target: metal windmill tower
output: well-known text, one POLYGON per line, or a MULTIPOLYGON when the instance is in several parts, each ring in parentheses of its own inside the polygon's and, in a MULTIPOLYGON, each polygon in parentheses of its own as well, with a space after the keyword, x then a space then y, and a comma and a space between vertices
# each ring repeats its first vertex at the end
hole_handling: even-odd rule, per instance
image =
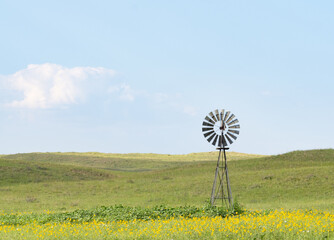
POLYGON ((232 193, 230 185, 227 165, 226 154, 226 150, 228 150, 228 144, 232 144, 239 134, 240 125, 238 119, 235 119, 235 115, 230 112, 223 109, 221 111, 217 110, 209 113, 205 118, 202 125, 202 131, 204 135, 208 142, 217 147, 216 149, 219 150, 218 160, 217 163, 210 201, 213 206, 215 203, 216 199, 222 199, 222 204, 228 206, 231 210, 233 207, 233 202, 232 193))

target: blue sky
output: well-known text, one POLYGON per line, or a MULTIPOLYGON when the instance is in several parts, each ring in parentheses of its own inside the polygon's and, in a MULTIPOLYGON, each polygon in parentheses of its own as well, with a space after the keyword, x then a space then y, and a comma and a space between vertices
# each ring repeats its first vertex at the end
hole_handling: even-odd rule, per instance
POLYGON ((121 153, 138 152, 168 153, 172 154, 211 151, 215 148, 207 142, 201 133, 201 125, 204 118, 210 111, 223 108, 233 112, 239 120, 241 126, 239 139, 231 146, 231 151, 265 154, 276 154, 296 150, 334 147, 334 128, 333 97, 334 18, 332 1, 213 1, 104 1, 100 0, 90 1, 27 1, 3 0, 0 4, 0 153, 73 151, 78 152, 92 151, 121 153))

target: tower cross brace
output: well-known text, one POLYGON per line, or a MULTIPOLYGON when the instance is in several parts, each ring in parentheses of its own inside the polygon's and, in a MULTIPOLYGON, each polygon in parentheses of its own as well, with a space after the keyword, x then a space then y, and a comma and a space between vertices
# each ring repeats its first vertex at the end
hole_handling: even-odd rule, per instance
POLYGON ((210 201, 211 205, 214 205, 217 199, 221 199, 222 200, 222 204, 229 208, 229 209, 233 209, 233 201, 231 189, 229 180, 228 169, 227 165, 226 152, 229 148, 225 147, 220 147, 216 149, 220 151, 219 152, 215 173, 215 176, 212 189, 211 197, 210 201))

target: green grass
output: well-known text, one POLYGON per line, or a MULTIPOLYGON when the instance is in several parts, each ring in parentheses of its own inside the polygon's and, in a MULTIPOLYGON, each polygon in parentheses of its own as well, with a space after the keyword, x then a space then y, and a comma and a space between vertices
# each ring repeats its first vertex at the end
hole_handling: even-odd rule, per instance
POLYGON ((334 203, 332 200, 334 196, 334 149, 328 149, 326 150, 297 151, 281 155, 267 157, 260 160, 256 159, 250 161, 240 162, 236 165, 233 161, 230 165, 230 172, 235 172, 231 177, 232 184, 241 202, 246 202, 248 207, 257 209, 276 208, 305 208, 334 209, 334 203))
POLYGON ((98 169, 92 168, 73 166, 68 166, 51 163, 42 163, 30 161, 4 159, 0 159, 0 186, 9 186, 15 184, 23 184, 42 182, 67 181, 92 180, 104 180, 112 178, 113 174, 110 172, 102 171, 98 169))
POLYGON ((214 217, 223 217, 232 216, 244 213, 244 210, 236 205, 234 209, 229 210, 224 207, 207 205, 200 207, 191 206, 169 207, 162 205, 148 208, 138 207, 132 207, 120 205, 116 205, 112 206, 102 206, 91 209, 85 209, 87 210, 80 209, 73 211, 53 213, 46 211, 42 213, 32 213, 0 214, 0 226, 5 225, 22 225, 34 223, 42 224, 49 223, 61 223, 65 222, 84 223, 95 221, 103 222, 118 221, 143 220, 165 219, 178 218, 182 217, 187 218, 214 217))
MULTIPOLYGON (((8 155, 0 156, 0 158, 9 160, 13 159, 18 160, 33 162, 55 163, 65 165, 81 166, 95 168, 118 171, 145 171, 166 169, 174 167, 180 167, 197 162, 206 162, 217 161, 217 152, 194 153, 182 155, 160 154, 150 154, 152 153, 144 154, 139 153, 123 154, 112 154, 92 152, 82 153, 70 152, 68 153, 28 153, 8 155)), ((228 152, 227 156, 230 161, 235 160, 243 160, 252 158, 261 158, 265 155, 248 154, 232 152, 228 152)))
MULTIPOLYGON (((103 205, 108 206, 118 204, 133 206, 150 207, 163 204, 174 207, 182 205, 203 206, 210 197, 217 157, 217 152, 180 155, 138 154, 69 153, 39 153, 4 155, 0 157, 0 209, 4 212, 41 212, 45 209, 58 212, 79 209, 88 209, 103 205)), ((265 156, 234 153, 228 153, 230 178, 233 196, 237 198, 247 209, 289 208, 293 209, 304 208, 316 208, 324 210, 334 210, 334 149, 323 150, 298 151, 275 156, 265 156)))

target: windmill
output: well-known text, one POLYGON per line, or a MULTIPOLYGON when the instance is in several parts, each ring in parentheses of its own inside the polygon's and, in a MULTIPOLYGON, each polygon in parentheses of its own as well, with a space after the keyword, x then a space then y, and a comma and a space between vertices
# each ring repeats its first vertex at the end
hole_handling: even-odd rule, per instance
POLYGON ((240 127, 238 119, 236 119, 234 114, 229 111, 221 110, 216 110, 208 114, 205 118, 202 125, 202 130, 203 134, 207 141, 217 148, 216 148, 219 152, 218 159, 216 167, 215 174, 210 201, 213 206, 217 199, 221 199, 223 204, 227 206, 231 209, 233 208, 233 202, 232 193, 230 185, 227 165, 226 154, 226 150, 229 150, 228 145, 232 145, 233 141, 237 139, 237 135, 239 135, 239 131, 240 127))

